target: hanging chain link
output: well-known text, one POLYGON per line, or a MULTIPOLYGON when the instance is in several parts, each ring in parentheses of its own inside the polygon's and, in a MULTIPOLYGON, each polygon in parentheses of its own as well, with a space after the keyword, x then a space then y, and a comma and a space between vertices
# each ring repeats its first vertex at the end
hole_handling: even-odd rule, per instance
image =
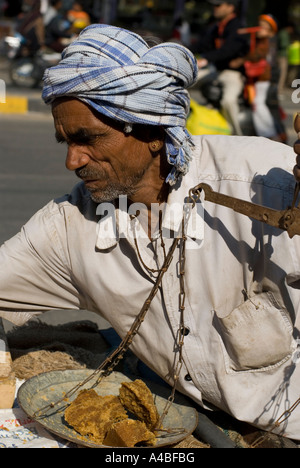
POLYGON ((174 366, 173 379, 173 385, 171 393, 168 399, 165 407, 163 411, 158 424, 158 428, 162 427, 163 421, 167 414, 175 399, 176 390, 180 375, 183 365, 183 351, 185 332, 185 323, 184 319, 185 305, 185 298, 186 294, 185 289, 185 273, 186 251, 186 236, 185 231, 186 219, 182 219, 182 240, 180 245, 179 266, 179 280, 180 284, 179 301, 179 306, 180 320, 179 327, 177 333, 177 337, 178 357, 176 365, 174 366))
POLYGON ((257 438, 251 445, 250 448, 255 448, 259 446, 267 439, 269 434, 273 432, 274 430, 279 428, 284 421, 286 421, 299 405, 300 403, 300 397, 288 410, 284 411, 281 415, 275 422, 271 428, 262 435, 257 438))
MULTIPOLYGON (((300 398, 298 398, 292 406, 288 410, 284 411, 278 419, 274 423, 272 427, 268 430, 261 436, 256 439, 251 445, 251 448, 255 448, 260 445, 265 441, 269 434, 273 432, 274 430, 279 428, 290 416, 300 404, 300 398)), ((199 185, 189 190, 189 200, 193 203, 193 207, 200 198, 201 194, 201 189, 199 185)), ((292 207, 294 207, 299 193, 300 188, 300 184, 298 183, 295 188, 294 199, 293 197, 292 207)), ((299 121, 300 122, 300 117, 299 121)))

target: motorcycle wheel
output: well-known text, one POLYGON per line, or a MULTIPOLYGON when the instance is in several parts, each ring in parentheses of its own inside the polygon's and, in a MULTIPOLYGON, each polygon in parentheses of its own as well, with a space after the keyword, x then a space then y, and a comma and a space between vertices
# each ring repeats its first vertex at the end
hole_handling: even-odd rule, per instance
POLYGON ((35 68, 34 62, 29 58, 22 58, 13 62, 10 68, 10 77, 12 84, 18 87, 33 88, 38 85, 40 80, 37 79, 34 72, 35 68))

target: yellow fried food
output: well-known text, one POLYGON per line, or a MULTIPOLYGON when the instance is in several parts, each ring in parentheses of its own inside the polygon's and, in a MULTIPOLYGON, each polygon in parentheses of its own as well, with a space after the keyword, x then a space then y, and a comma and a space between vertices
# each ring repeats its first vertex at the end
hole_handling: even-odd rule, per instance
POLYGON ((119 392, 119 396, 107 395, 109 396, 99 396, 94 389, 86 390, 82 390, 66 410, 64 415, 67 423, 82 436, 88 437, 93 442, 100 445, 119 447, 133 447, 138 444, 149 445, 155 445, 156 441, 156 437, 155 430, 158 429, 159 419, 159 415, 151 391, 143 381, 138 379, 133 382, 122 382, 119 392), (139 420, 129 419, 126 409, 132 413, 134 418, 139 420))
POLYGON ((123 382, 119 392, 120 400, 123 406, 129 411, 137 417, 137 419, 144 422, 149 430, 152 431, 156 429, 159 422, 159 415, 151 391, 143 381, 139 379, 132 382, 123 382))
POLYGON ((156 437, 154 433, 148 430, 144 422, 130 419, 127 419, 113 424, 111 428, 108 432, 106 437, 102 443, 107 446, 118 447, 133 447, 138 444, 147 445, 155 445, 156 441, 156 437))
POLYGON ((88 437, 93 441, 101 445, 106 435, 113 423, 129 418, 128 417, 127 413, 120 401, 119 397, 110 395, 106 396, 100 396, 93 390, 83 390, 66 410, 64 415, 67 422, 72 427, 80 434, 88 437))

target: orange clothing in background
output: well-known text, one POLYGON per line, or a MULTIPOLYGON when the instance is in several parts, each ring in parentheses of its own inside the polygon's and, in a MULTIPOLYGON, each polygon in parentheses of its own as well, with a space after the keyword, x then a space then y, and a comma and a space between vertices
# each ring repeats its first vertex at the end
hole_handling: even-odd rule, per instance
POLYGON ((248 54, 244 63, 246 71, 246 75, 250 77, 255 77, 251 76, 251 69, 254 73, 255 68, 257 72, 255 76, 256 81, 270 81, 271 77, 271 66, 267 60, 270 50, 270 40, 267 38, 256 38, 256 45, 255 49, 248 54))
POLYGON ((90 23, 90 16, 84 11, 82 11, 70 10, 67 15, 69 21, 73 23, 75 21, 84 21, 88 26, 90 23))

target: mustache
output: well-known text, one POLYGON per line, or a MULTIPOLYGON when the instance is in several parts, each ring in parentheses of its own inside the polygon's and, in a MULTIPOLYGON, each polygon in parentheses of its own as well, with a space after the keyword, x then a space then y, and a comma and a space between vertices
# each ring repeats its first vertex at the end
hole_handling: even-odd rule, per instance
POLYGON ((82 167, 75 170, 75 172, 77 177, 83 179, 101 179, 108 176, 105 170, 103 169, 98 169, 100 168, 95 169, 86 167, 82 167))

